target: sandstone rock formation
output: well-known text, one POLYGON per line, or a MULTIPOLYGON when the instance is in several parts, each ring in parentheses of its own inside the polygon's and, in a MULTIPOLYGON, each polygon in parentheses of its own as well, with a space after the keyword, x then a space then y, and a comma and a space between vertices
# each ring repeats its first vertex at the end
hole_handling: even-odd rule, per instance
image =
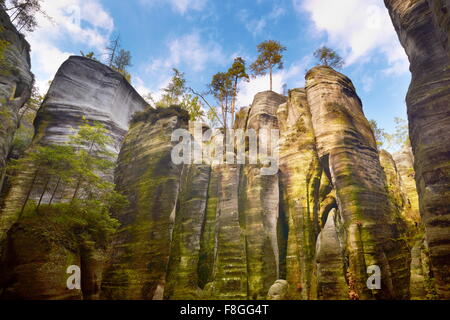
MULTIPOLYGON (((174 164, 171 160, 171 152, 174 145, 171 141, 172 131, 178 128, 188 129, 188 113, 175 108, 170 108, 160 112, 150 109, 142 113, 135 119, 125 140, 119 156, 115 179, 118 191, 125 195, 130 203, 125 210, 114 214, 121 223, 121 227, 114 242, 110 265, 105 272, 102 288, 104 297, 111 299, 163 299, 167 271, 171 253, 174 224, 176 220, 177 205, 180 191, 180 177, 183 166, 174 164)), ((185 261, 180 261, 183 266, 185 261)))
POLYGON ((329 214, 325 225, 320 233, 317 241, 316 260, 317 265, 318 293, 318 298, 324 300, 344 300, 348 299, 348 288, 346 280, 344 248, 342 248, 343 244, 339 238, 338 232, 340 231, 338 226, 336 220, 340 218, 336 213, 336 209, 333 209, 329 214))
MULTIPOLYGON (((66 188, 55 181, 44 183, 45 178, 35 175, 36 169, 32 162, 28 169, 19 173, 4 201, 4 206, 0 213, 0 260, 9 266, 0 276, 2 284, 8 283, 4 296, 8 298, 43 298, 47 299, 72 298, 95 299, 99 297, 104 264, 106 259, 106 247, 90 241, 78 243, 72 238, 74 229, 61 230, 63 225, 40 216, 33 218, 22 217, 19 223, 15 224, 31 186, 33 186, 30 199, 38 199, 43 190, 60 188, 53 199, 53 203, 64 202, 68 195, 66 188), (81 291, 77 293, 68 291, 63 280, 67 278, 66 268, 72 264, 82 268, 81 291), (33 277, 33 273, 38 277, 40 282, 45 283, 42 288, 34 287, 26 288, 22 285, 33 277), (38 255, 29 255, 29 251, 23 248, 24 244, 32 245, 37 248, 38 255), (56 238, 51 237, 57 230, 56 238)), ((79 57, 70 57, 60 68, 39 111, 35 122, 36 134, 33 140, 32 148, 41 145, 60 145, 66 143, 84 121, 101 123, 114 142, 108 146, 112 153, 117 155, 128 126, 128 121, 133 113, 146 108, 146 103, 128 83, 123 76, 104 65, 90 59, 79 57)), ((112 172, 106 171, 101 174, 112 179, 112 172)), ((46 195, 43 199, 43 203, 48 203, 50 197, 46 195)))
POLYGON ((74 240, 74 234, 69 230, 60 228, 50 221, 44 221, 37 219, 24 219, 19 223, 15 224, 9 232, 8 244, 2 260, 0 271, 0 299, 74 299, 78 300, 83 298, 82 290, 68 290, 66 285, 68 277, 67 268, 72 265, 80 266, 81 264, 79 252, 74 240))
POLYGON ((414 157, 415 178, 417 183, 421 213, 426 229, 426 237, 430 251, 431 267, 436 278, 437 289, 440 296, 445 299, 450 299, 450 161, 450 141, 447 136, 450 129, 450 56, 449 36, 450 30, 450 5, 448 1, 440 0, 422 0, 418 1, 390 0, 384 0, 389 11, 400 40, 409 58, 412 80, 406 100, 408 109, 410 136, 414 157))
POLYGON ((289 98, 287 103, 279 106, 278 111, 278 120, 280 128, 280 184, 282 201, 280 210, 283 214, 288 228, 285 268, 286 278, 291 285, 288 290, 290 298, 310 299, 314 296, 313 291, 314 282, 313 277, 315 245, 319 229, 319 206, 320 196, 319 191, 322 172, 317 153, 311 119, 311 114, 306 99, 306 93, 304 89, 289 90, 289 98))
POLYGON ((349 273, 355 282, 355 290, 360 299, 368 299, 372 297, 384 299, 408 299, 410 253, 397 224, 397 217, 388 198, 386 186, 386 179, 380 164, 376 143, 368 122, 363 113, 361 102, 351 82, 348 78, 328 67, 315 67, 306 74, 306 87, 307 97, 311 112, 319 157, 328 177, 336 190, 337 201, 346 229, 347 242, 346 246, 349 257, 349 273), (366 285, 367 266, 378 265, 382 272, 382 289, 371 292, 366 285))
MULTIPOLYGON (((44 101, 37 115, 35 122, 35 136, 33 140, 33 146, 39 145, 60 144, 67 143, 70 137, 85 120, 90 123, 97 122, 103 124, 113 139, 113 144, 108 147, 113 153, 118 154, 123 139, 128 127, 128 122, 132 114, 145 108, 147 104, 121 74, 98 62, 87 58, 72 56, 60 67, 51 85, 44 101)), ((7 231, 16 220, 18 211, 23 204, 27 190, 26 186, 30 185, 34 175, 34 169, 31 163, 29 172, 23 172, 18 177, 18 181, 10 190, 4 200, 5 204, 0 214, 0 242, 5 236, 7 231)), ((38 178, 34 184, 30 199, 38 199, 43 189, 45 182, 38 178)), ((67 195, 62 191, 57 193, 53 203, 62 201, 67 195)), ((49 202, 49 194, 44 195, 43 203, 49 202)), ((51 187, 56 185, 56 181, 52 181, 51 187)), ((113 175, 109 171, 104 175, 113 175)), ((61 186, 60 190, 65 190, 61 186)))
POLYGON ((402 150, 392 155, 395 162, 396 167, 401 179, 402 185, 402 189, 406 199, 405 208, 405 218, 409 223, 413 224, 418 227, 422 228, 422 221, 420 216, 419 205, 419 201, 415 179, 414 162, 412 152, 410 147, 403 147, 402 150))
MULTIPOLYGON (((240 199, 239 214, 243 220, 245 231, 249 297, 253 299, 264 299, 270 287, 279 276, 279 266, 280 260, 277 230, 279 215, 279 181, 277 172, 271 175, 264 175, 261 169, 262 165, 245 164, 243 168, 240 183, 240 199)), ((269 91, 256 94, 249 114, 246 129, 252 129, 259 133, 262 130, 278 129, 277 109, 280 104, 286 101, 285 97, 274 92, 269 91)))
POLYGON ((2 191, 2 187, 5 176, 5 169, 6 161, 12 145, 13 137, 18 125, 19 117, 19 111, 30 97, 33 83, 34 77, 30 70, 31 65, 30 60, 30 46, 23 36, 16 29, 11 22, 7 13, 0 9, 0 40, 2 49, 0 52, 0 132, 0 192, 2 191))

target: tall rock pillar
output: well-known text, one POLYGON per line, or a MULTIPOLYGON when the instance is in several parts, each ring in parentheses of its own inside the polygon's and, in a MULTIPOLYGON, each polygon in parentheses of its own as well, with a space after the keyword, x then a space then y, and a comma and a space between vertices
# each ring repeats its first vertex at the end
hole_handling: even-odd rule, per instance
POLYGON ((402 235, 398 230, 395 212, 388 198, 385 174, 380 164, 376 143, 368 122, 363 113, 361 101, 357 95, 350 79, 328 67, 315 67, 306 74, 307 97, 312 116, 312 121, 317 143, 319 158, 331 182, 336 190, 338 206, 344 221, 347 238, 347 250, 349 261, 348 283, 355 285, 353 289, 361 299, 407 299, 409 290, 409 270, 410 256, 406 241, 401 239, 402 235), (381 290, 370 290, 366 284, 368 277, 367 268, 373 265, 379 266, 381 273, 381 290))
POLYGON ((400 40, 409 58, 412 81, 406 99, 408 111, 410 137, 415 161, 416 180, 419 197, 421 215, 426 229, 426 237, 430 251, 431 268, 435 277, 438 294, 445 299, 450 299, 450 141, 449 137, 450 125, 450 0, 384 0, 389 11, 400 40))

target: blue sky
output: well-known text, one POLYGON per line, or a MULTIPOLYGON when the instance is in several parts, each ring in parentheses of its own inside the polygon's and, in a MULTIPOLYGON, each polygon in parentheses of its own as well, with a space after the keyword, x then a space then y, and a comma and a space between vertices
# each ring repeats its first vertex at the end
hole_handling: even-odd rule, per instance
MULTIPOLYGON (((281 92, 284 82, 291 88, 303 86, 305 71, 316 63, 312 55, 316 48, 326 45, 336 49, 347 61, 347 66, 340 70, 352 79, 363 102, 366 116, 375 120, 388 131, 394 131, 394 117, 406 118, 405 97, 410 80, 407 58, 400 45, 382 0, 148 0, 44 0, 44 9, 53 19, 52 23, 39 17, 41 27, 27 36, 32 46, 32 68, 41 91, 45 91, 47 82, 52 79, 60 64, 71 54, 79 54, 79 50, 94 51, 101 57, 110 37, 120 34, 122 46, 133 54, 133 65, 129 70, 132 75, 132 83, 142 95, 151 92, 157 97, 170 78, 172 66, 184 71, 189 85, 198 90, 203 90, 213 74, 219 71, 226 71, 235 56, 243 56, 250 63, 256 58, 256 44, 268 39, 278 40, 289 49, 285 54, 285 68, 274 75, 274 90, 281 92)), ((268 89, 268 78, 261 77, 242 84, 238 99, 239 106, 249 105, 255 93, 268 89)))

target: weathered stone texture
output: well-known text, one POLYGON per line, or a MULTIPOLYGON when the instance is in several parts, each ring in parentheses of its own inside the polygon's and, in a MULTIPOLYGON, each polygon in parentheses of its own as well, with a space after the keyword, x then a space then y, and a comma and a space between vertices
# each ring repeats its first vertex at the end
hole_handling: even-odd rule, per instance
POLYGON ((19 111, 30 97, 34 79, 34 77, 30 70, 31 66, 30 59, 30 47, 23 35, 18 32, 11 22, 7 13, 2 9, 0 9, 0 40, 5 49, 0 52, 0 190, 1 192, 5 176, 5 167, 7 158, 12 146, 13 138, 18 125, 19 117, 19 111))
POLYGON ((289 92, 289 98, 287 103, 280 105, 277 112, 280 129, 280 183, 282 199, 281 210, 284 214, 284 218, 288 227, 287 245, 285 262, 286 266, 286 278, 290 284, 289 291, 289 298, 311 299, 314 295, 313 288, 315 284, 313 279, 314 260, 316 241, 319 229, 319 189, 322 170, 319 161, 316 149, 310 111, 306 99, 306 93, 304 89, 294 89, 289 92))
POLYGON ((450 129, 450 61, 449 38, 450 4, 448 0, 421 0, 417 1, 407 0, 384 0, 389 11, 395 28, 409 58, 412 81, 406 99, 408 111, 410 138, 414 156, 415 177, 419 196, 421 214, 426 228, 426 236, 429 246, 432 269, 436 279, 437 291, 443 299, 450 299, 450 140, 448 136, 450 129))
POLYGON ((409 274, 410 259, 406 241, 402 240, 402 234, 397 225, 396 216, 388 199, 385 176, 379 160, 375 139, 368 122, 363 113, 361 102, 351 82, 348 78, 328 67, 315 67, 306 74, 306 89, 308 102, 311 110, 313 126, 317 142, 317 147, 320 160, 336 191, 338 205, 346 228, 350 273, 355 280, 356 292, 360 298, 403 299, 408 298, 409 274), (370 291, 366 285, 366 268, 371 265, 378 265, 382 272, 382 290, 370 291))
MULTIPOLYGON (((77 128, 85 121, 89 123, 97 122, 105 126, 108 133, 113 139, 113 144, 108 146, 111 152, 118 154, 132 114, 145 108, 147 104, 121 74, 100 63, 88 58, 73 56, 62 64, 53 80, 45 99, 37 114, 35 122, 35 135, 32 146, 40 145, 61 144, 67 143, 72 135, 76 133, 77 128)), ((38 176, 34 181, 35 168, 30 164, 29 172, 21 172, 17 177, 16 182, 6 196, 4 202, 4 207, 0 213, 0 242, 5 236, 7 231, 17 219, 17 215, 25 200, 29 185, 35 185, 31 191, 30 200, 39 199, 47 180, 38 176)), ((68 197, 68 190, 61 187, 62 191, 56 193, 53 203, 61 202, 68 197)), ((50 193, 45 193, 42 203, 48 203, 50 199, 50 193)), ((112 172, 104 172, 103 174, 113 180, 112 172)), ((53 180, 48 188, 54 188, 57 182, 53 180)))
POLYGON ((317 265, 318 293, 318 299, 327 300, 344 300, 348 299, 348 288, 345 276, 346 272, 345 271, 344 250, 341 245, 346 245, 340 241, 338 234, 338 228, 335 222, 339 218, 334 208, 329 214, 325 225, 318 237, 317 244, 316 261, 317 265))
POLYGON ((105 298, 116 299, 162 299, 166 284, 166 278, 171 250, 171 245, 179 195, 182 165, 175 165, 171 160, 171 152, 175 143, 171 141, 171 133, 178 128, 188 129, 188 117, 186 112, 176 108, 171 108, 161 112, 149 109, 146 116, 141 116, 140 120, 133 124, 127 136, 119 156, 116 178, 117 190, 127 197, 130 205, 121 212, 117 212, 115 216, 121 223, 121 227, 113 244, 113 250, 110 265, 104 274, 103 289, 102 293, 105 298))

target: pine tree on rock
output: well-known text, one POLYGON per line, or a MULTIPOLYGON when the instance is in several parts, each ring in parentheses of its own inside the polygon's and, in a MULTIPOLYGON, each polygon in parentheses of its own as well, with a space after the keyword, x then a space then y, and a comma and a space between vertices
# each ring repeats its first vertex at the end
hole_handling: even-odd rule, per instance
POLYGON ((257 50, 259 53, 259 55, 254 63, 250 67, 253 73, 253 77, 266 75, 269 71, 270 81, 270 92, 273 88, 273 82, 272 77, 274 68, 283 69, 283 57, 282 53, 288 49, 286 47, 282 46, 280 42, 273 40, 269 40, 261 43, 257 46, 257 50))

